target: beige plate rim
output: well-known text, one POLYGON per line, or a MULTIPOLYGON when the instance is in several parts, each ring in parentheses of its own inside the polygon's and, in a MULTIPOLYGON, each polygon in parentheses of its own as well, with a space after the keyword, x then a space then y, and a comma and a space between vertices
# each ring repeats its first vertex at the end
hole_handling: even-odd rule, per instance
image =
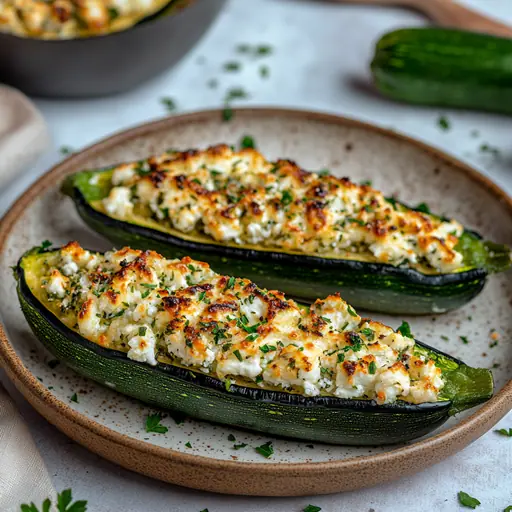
MULTIPOLYGON (((195 488, 235 494, 270 495, 303 495, 335 492, 375 484, 401 476, 406 473, 398 467, 404 459, 409 459, 408 472, 421 470, 460 450, 492 428, 512 407, 512 380, 476 412, 453 427, 434 436, 381 454, 356 457, 337 461, 306 463, 263 463, 228 461, 193 455, 139 441, 101 425, 54 397, 21 362, 0 324, 0 360, 8 375, 28 401, 51 422, 72 438, 96 452, 130 469, 164 480, 195 488), (196 483, 177 476, 172 478, 113 455, 114 447, 124 447, 132 454, 153 457, 155 461, 163 462, 186 475, 188 471, 207 471, 196 483), (251 478, 251 488, 242 489, 233 484, 209 481, 205 474, 218 471, 227 476, 240 472, 251 478), (322 485, 322 477, 333 472, 339 477, 350 476, 351 485, 322 485), (287 481, 292 485, 301 479, 301 489, 293 488, 284 489, 287 481), (110 450, 97 445, 98 438, 110 446, 110 450), (354 484, 354 478, 366 478, 360 485, 354 484), (278 477, 280 482, 272 487, 269 482, 278 477), (305 477, 312 485, 304 485, 305 477), (93 440, 87 438, 87 432, 91 433, 93 440), (78 430, 74 434, 72 426, 78 430)), ((207 110, 160 119, 118 132, 90 146, 55 166, 33 184, 19 197, 0 222, 0 254, 4 251, 6 241, 19 215, 41 194, 83 160, 118 143, 183 123, 199 123, 221 118, 221 110, 207 110)), ((430 154, 459 169, 491 193, 512 212, 512 198, 490 180, 466 164, 420 141, 368 123, 336 115, 305 110, 272 108, 243 108, 234 110, 234 115, 244 118, 275 116, 306 119, 331 124, 355 127, 400 141, 430 154)))

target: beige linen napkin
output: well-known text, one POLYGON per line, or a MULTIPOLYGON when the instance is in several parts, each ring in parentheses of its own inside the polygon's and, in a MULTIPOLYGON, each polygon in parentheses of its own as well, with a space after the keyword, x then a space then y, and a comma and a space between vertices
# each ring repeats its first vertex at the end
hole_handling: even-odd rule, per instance
POLYGON ((21 172, 26 170, 49 145, 50 140, 47 127, 40 113, 28 98, 18 91, 9 87, 0 85, 0 187, 4 186, 21 172))
MULTIPOLYGON (((49 497, 54 499, 55 493, 48 472, 27 427, 13 402, 0 383, 0 512, 20 512, 20 504, 34 502, 39 509, 43 500, 49 497)), ((49 144, 49 137, 46 125, 41 115, 32 103, 21 93, 11 88, 0 85, 0 188, 27 169, 49 144)))
POLYGON ((0 384, 0 511, 5 512, 20 512, 20 504, 34 502, 39 510, 43 501, 47 498, 54 500, 55 492, 47 470, 29 431, 15 405, 6 392, 5 388, 0 384))

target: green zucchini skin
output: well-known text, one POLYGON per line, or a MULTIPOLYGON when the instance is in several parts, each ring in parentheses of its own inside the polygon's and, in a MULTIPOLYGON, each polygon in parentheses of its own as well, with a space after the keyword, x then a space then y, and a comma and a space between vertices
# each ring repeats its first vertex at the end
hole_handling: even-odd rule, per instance
POLYGON ((493 36, 450 29, 436 28, 412 28, 393 31, 383 36, 377 43, 371 67, 376 87, 383 94, 393 99, 410 103, 471 109, 512 114, 512 40, 493 36))
POLYGON ((275 252, 269 252, 190 241, 149 228, 114 219, 94 209, 88 202, 79 188, 73 186, 71 194, 79 214, 89 227, 109 240, 117 247, 128 246, 139 249, 151 249, 173 259, 188 256, 200 260, 206 260, 217 272, 251 279, 262 287, 281 290, 291 296, 307 301, 339 292, 347 302, 358 308, 391 314, 425 314, 440 313, 461 307, 480 293, 484 286, 488 272, 483 268, 475 268, 464 272, 439 275, 425 275, 413 269, 398 268, 390 265, 349 260, 332 259, 275 252))
POLYGON ((444 368, 443 374, 446 378, 445 391, 451 399, 416 405, 402 402, 381 406, 370 400, 354 400, 329 397, 305 397, 300 395, 233 385, 227 390, 224 382, 203 373, 159 362, 156 367, 130 360, 125 353, 104 348, 87 340, 66 326, 33 295, 25 280, 22 257, 15 271, 19 301, 23 312, 34 334, 51 353, 78 373, 156 407, 176 410, 198 419, 245 428, 274 435, 334 444, 357 445, 380 445, 404 442, 425 435, 440 426, 453 414, 483 402, 492 396, 493 388, 492 374, 487 370, 470 368, 460 361, 418 342, 418 346, 444 368))

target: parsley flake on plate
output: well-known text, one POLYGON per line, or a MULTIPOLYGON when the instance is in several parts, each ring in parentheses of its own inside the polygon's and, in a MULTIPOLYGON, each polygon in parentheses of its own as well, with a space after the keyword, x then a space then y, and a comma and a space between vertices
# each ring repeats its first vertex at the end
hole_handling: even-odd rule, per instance
POLYGON ((512 428, 510 428, 507 430, 506 428, 502 428, 500 429, 496 429, 495 432, 501 435, 508 437, 512 437, 512 428))
POLYGON ((321 507, 320 507, 313 505, 309 504, 311 505, 309 505, 303 509, 303 512, 319 512, 322 510, 321 507))
POLYGON ((273 455, 274 451, 272 444, 272 441, 268 441, 268 442, 257 447, 255 447, 255 451, 257 452, 266 458, 270 458, 273 455))
POLYGON ((468 508, 474 509, 482 503, 477 499, 462 491, 461 490, 458 494, 458 499, 460 504, 468 508))
POLYGON ((158 433, 165 434, 168 430, 168 428, 160 423, 163 417, 158 413, 147 415, 145 429, 146 427, 146 432, 151 433, 158 433))

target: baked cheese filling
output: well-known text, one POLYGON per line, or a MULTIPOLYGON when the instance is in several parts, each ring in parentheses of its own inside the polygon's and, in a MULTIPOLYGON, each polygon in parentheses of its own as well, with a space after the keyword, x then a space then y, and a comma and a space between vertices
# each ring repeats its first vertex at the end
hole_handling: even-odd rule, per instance
POLYGON ((415 341, 385 325, 361 317, 337 294, 318 300, 308 309, 299 306, 280 292, 261 289, 249 280, 220 275, 212 271, 208 264, 188 258, 169 260, 154 252, 126 248, 101 255, 84 250, 77 242, 72 242, 59 250, 48 253, 35 284, 41 301, 69 327, 87 339, 104 347, 125 352, 130 359, 153 365, 160 361, 192 368, 226 381, 307 395, 374 399, 379 405, 401 400, 413 403, 434 402, 444 385, 441 372, 434 361, 415 351, 415 341))
POLYGON ((137 217, 151 219, 161 226, 185 233, 200 232, 219 242, 241 245, 255 245, 328 257, 341 257, 348 252, 370 256, 371 260, 398 266, 421 267, 437 273, 449 273, 463 267, 463 255, 454 249, 465 228, 457 221, 440 219, 432 215, 410 209, 385 198, 383 194, 367 185, 358 185, 345 178, 304 171, 291 161, 281 160, 270 162, 252 148, 235 152, 224 144, 202 151, 172 152, 140 162, 122 164, 113 169, 110 193, 100 206, 107 215, 120 220, 129 220, 137 217))
POLYGON ((20 36, 47 39, 63 39, 105 34, 128 28, 143 18, 161 9, 170 0, 0 0, 0 31, 8 32, 20 36))

